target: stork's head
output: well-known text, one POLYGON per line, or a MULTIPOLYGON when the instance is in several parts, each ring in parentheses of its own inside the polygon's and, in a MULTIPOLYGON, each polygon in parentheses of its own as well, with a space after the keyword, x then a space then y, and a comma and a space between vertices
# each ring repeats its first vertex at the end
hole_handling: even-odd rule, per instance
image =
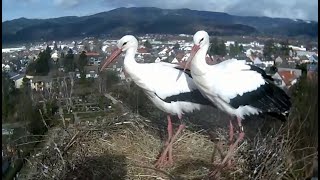
POLYGON ((209 37, 209 36, 207 32, 203 30, 200 30, 195 33, 193 37, 194 45, 191 50, 190 55, 187 61, 185 68, 186 70, 187 65, 192 61, 194 57, 201 48, 205 47, 209 47, 209 42, 210 44, 209 37))
POLYGON ((117 41, 117 46, 120 50, 121 48, 121 51, 125 51, 130 48, 137 48, 138 46, 138 40, 132 35, 127 35, 123 36, 120 40, 117 41))
POLYGON ((121 53, 128 50, 128 49, 132 49, 132 48, 136 50, 138 47, 138 40, 132 35, 126 35, 121 38, 121 39, 117 41, 117 48, 110 56, 102 65, 101 69, 99 70, 101 71, 114 61, 121 53))
POLYGON ((193 39, 194 43, 194 46, 199 46, 199 48, 203 47, 204 45, 208 45, 209 43, 209 36, 207 32, 203 30, 199 31, 197 31, 194 35, 193 39))

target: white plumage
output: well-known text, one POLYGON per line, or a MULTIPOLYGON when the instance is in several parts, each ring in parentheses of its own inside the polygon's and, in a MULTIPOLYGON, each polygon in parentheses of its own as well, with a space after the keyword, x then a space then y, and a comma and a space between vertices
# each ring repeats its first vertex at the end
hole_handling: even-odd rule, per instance
MULTIPOLYGON (((273 79, 269 76, 261 69, 255 66, 250 65, 246 65, 244 61, 239 61, 235 59, 227 60, 215 65, 207 65, 205 58, 209 45, 209 36, 207 32, 203 31, 199 31, 193 36, 194 44, 186 66, 191 62, 190 68, 193 79, 196 85, 203 95, 210 99, 218 108, 232 116, 236 116, 240 130, 239 137, 233 145, 231 145, 229 151, 232 152, 235 146, 243 139, 244 135, 243 128, 240 121, 247 115, 252 115, 262 113, 275 113, 277 118, 287 114, 291 106, 290 99, 285 92, 274 84, 273 83, 273 79)), ((231 120, 230 123, 230 142, 233 138, 233 128, 231 120)), ((222 164, 227 161, 231 153, 228 154, 223 161, 222 164)))
POLYGON ((165 99, 177 95, 184 93, 190 93, 193 91, 199 91, 195 85, 192 80, 192 78, 181 70, 175 68, 179 67, 178 65, 161 62, 160 63, 140 64, 133 66, 126 65, 126 56, 124 63, 125 68, 128 73, 137 85, 142 88, 156 106, 163 111, 173 115, 182 116, 185 112, 188 113, 194 110, 199 110, 201 105, 201 100, 197 101, 200 103, 195 103, 187 101, 187 99, 184 101, 176 101, 166 102, 165 99), (180 73, 182 75, 177 79, 177 78, 180 73))
POLYGON ((242 62, 235 59, 230 59, 232 60, 227 60, 215 65, 210 67, 210 68, 206 74, 202 76, 198 76, 194 75, 196 83, 202 86, 200 88, 203 93, 207 95, 209 99, 213 101, 225 111, 230 114, 232 114, 243 118, 244 115, 256 114, 261 110, 255 109, 251 109, 254 107, 248 105, 242 106, 238 109, 234 109, 229 106, 230 101, 237 96, 241 96, 245 93, 253 91, 258 89, 262 85, 266 83, 259 73, 254 71, 250 71, 250 67, 242 62))
POLYGON ((169 136, 167 142, 166 141, 167 147, 163 152, 157 163, 157 165, 161 166, 165 164, 167 154, 168 154, 169 162, 172 163, 172 144, 179 134, 185 126, 182 122, 176 134, 172 137, 172 128, 170 115, 177 115, 181 119, 182 114, 191 112, 195 110, 199 110, 202 105, 212 105, 212 103, 201 94, 192 80, 190 73, 184 72, 182 68, 177 64, 164 63, 164 62, 144 64, 137 63, 134 58, 138 46, 138 42, 134 36, 130 35, 126 35, 119 40, 117 44, 118 48, 105 62, 101 69, 102 70, 107 66, 114 61, 114 59, 123 51, 127 52, 124 59, 124 68, 127 73, 138 86, 144 90, 150 100, 160 109, 168 114, 168 132, 169 136))
POLYGON ((245 64, 245 62, 234 59, 227 60, 215 65, 207 65, 205 61, 205 55, 209 46, 209 35, 204 31, 198 31, 194 36, 195 48, 189 61, 191 61, 191 73, 195 83, 201 92, 221 109, 229 114, 242 118, 246 115, 259 114, 257 113, 267 112, 284 113, 289 110, 291 104, 289 98, 284 91, 272 83, 273 79, 262 70, 254 66, 245 64))

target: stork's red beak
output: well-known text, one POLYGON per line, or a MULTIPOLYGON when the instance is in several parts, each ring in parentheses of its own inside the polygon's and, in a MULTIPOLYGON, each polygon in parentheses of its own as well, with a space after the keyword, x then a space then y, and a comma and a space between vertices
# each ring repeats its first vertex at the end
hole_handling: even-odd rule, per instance
POLYGON ((106 58, 106 60, 103 64, 100 70, 101 71, 109 65, 121 54, 122 50, 122 49, 119 48, 113 52, 107 60, 106 58))
POLYGON ((188 58, 184 68, 184 72, 185 70, 186 68, 187 70, 188 65, 193 59, 195 55, 198 51, 200 48, 200 46, 199 45, 195 45, 191 48, 193 49, 191 50, 189 58, 188 58))

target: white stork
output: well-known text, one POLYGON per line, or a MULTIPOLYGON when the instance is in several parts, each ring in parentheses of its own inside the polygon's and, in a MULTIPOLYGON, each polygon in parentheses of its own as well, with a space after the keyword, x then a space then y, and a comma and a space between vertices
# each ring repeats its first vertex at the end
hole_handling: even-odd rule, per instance
MULTIPOLYGON (((243 139, 244 135, 243 128, 240 121, 247 116, 263 113, 269 113, 283 119, 287 116, 291 105, 290 99, 287 94, 273 83, 272 77, 267 75, 262 69, 252 65, 246 65, 245 62, 234 59, 227 60, 214 65, 208 65, 205 60, 206 55, 209 47, 209 36, 207 32, 203 31, 199 31, 193 36, 194 44, 188 60, 186 66, 191 62, 190 66, 191 74, 196 85, 203 95, 210 99, 218 108, 232 116, 236 116, 241 131, 238 138, 234 144, 230 146, 229 153, 224 159, 222 163, 226 162, 234 147, 243 139)), ((230 121, 230 141, 232 141, 233 135, 233 129, 231 119, 230 121)))
POLYGON ((165 62, 153 63, 137 63, 134 57, 137 51, 138 45, 137 39, 131 35, 125 35, 117 43, 118 48, 105 62, 101 68, 102 70, 115 60, 121 53, 125 51, 124 66, 126 72, 139 87, 142 88, 150 100, 161 110, 167 113, 168 129, 168 138, 166 142, 166 146, 156 163, 157 168, 167 164, 167 157, 169 163, 173 164, 172 155, 172 145, 179 134, 185 127, 184 123, 181 120, 183 114, 191 112, 195 110, 199 110, 201 106, 209 105, 213 106, 211 102, 203 96, 201 94, 192 80, 190 73, 184 72, 182 67, 176 64, 164 63, 165 62), (181 122, 176 134, 172 137, 172 125, 170 115, 177 115, 181 122))

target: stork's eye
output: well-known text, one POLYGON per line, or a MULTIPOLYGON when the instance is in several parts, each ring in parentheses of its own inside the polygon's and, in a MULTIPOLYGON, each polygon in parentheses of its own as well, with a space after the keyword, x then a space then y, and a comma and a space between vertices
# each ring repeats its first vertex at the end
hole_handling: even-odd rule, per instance
POLYGON ((123 42, 123 46, 127 44, 127 42, 125 42, 124 44, 123 42))
POLYGON ((200 41, 200 42, 204 40, 204 39, 203 37, 200 41))

